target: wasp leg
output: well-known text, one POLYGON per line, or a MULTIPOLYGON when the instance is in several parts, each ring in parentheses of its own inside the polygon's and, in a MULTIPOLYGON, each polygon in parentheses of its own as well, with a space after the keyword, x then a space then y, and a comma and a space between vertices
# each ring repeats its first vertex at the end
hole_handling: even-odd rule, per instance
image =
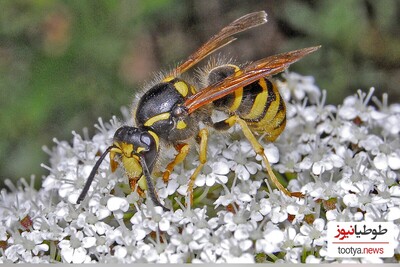
POLYGON ((266 155, 265 155, 263 146, 259 143, 249 127, 245 121, 238 116, 235 115, 230 117, 224 121, 217 123, 218 128, 222 128, 223 123, 228 126, 232 126, 236 123, 239 124, 245 136, 251 144, 256 153, 262 157, 264 162, 266 166, 267 172, 270 178, 278 189, 288 196, 303 197, 303 194, 300 192, 289 192, 278 180, 274 173, 266 155))
POLYGON ((166 183, 168 183, 169 179, 169 177, 175 166, 183 161, 186 157, 188 153, 190 148, 189 144, 179 144, 175 146, 175 148, 178 152, 179 153, 175 156, 174 160, 167 165, 166 169, 163 174, 163 181, 166 183))
POLYGON ((200 138, 199 159, 200 163, 197 167, 194 172, 191 176, 189 182, 187 191, 189 195, 190 199, 190 203, 193 204, 193 187, 196 179, 202 169, 204 165, 207 161, 207 154, 208 134, 209 134, 207 129, 205 128, 204 128, 199 131, 198 137, 200 138))

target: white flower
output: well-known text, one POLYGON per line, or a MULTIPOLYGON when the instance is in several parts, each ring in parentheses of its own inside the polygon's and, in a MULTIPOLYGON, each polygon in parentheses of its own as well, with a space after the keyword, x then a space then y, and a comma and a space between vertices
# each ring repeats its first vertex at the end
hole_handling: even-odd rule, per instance
POLYGON ((251 219, 257 222, 263 220, 264 216, 265 216, 272 210, 272 206, 268 199, 264 198, 263 198, 258 202, 256 202, 253 198, 253 200, 250 205, 251 215, 250 214, 251 219))
POLYGON ((373 107, 368 105, 369 102, 374 92, 374 88, 372 87, 367 94, 359 90, 357 91, 358 95, 356 96, 350 96, 345 99, 343 106, 339 108, 338 112, 339 116, 346 120, 352 120, 358 117, 364 122, 368 122, 371 116, 371 112, 375 109, 373 107))
POLYGON ((213 186, 216 182, 219 183, 226 183, 228 180, 229 166, 226 160, 222 158, 220 159, 214 159, 217 161, 212 161, 204 166, 201 174, 197 177, 195 182, 196 186, 201 187, 205 185, 209 187, 213 186))
POLYGON ((321 92, 319 88, 315 84, 314 77, 310 76, 303 76, 298 74, 294 72, 285 72, 281 75, 286 79, 283 81, 278 80, 277 83, 285 97, 285 100, 293 99, 298 100, 303 100, 307 95, 313 103, 320 97, 321 92))
POLYGON ((307 247, 312 246, 323 246, 326 241, 326 233, 324 232, 325 228, 325 221, 322 219, 316 219, 313 223, 313 225, 311 226, 307 224, 303 224, 300 228, 300 233, 295 237, 295 241, 296 243, 307 247))
POLYGON ((289 227, 285 229, 284 234, 284 240, 282 244, 282 248, 285 250, 289 250, 295 246, 294 239, 297 233, 296 229, 293 227, 289 227))
POLYGON ((84 237, 82 232, 77 232, 75 233, 71 232, 70 240, 63 240, 59 242, 58 246, 60 247, 61 251, 61 256, 65 262, 70 263, 87 263, 91 261, 91 259, 87 252, 82 243, 84 237))
POLYGON ((323 144, 315 144, 311 149, 310 155, 305 157, 298 165, 299 168, 303 170, 307 170, 311 169, 313 174, 318 175, 331 170, 335 167, 339 168, 343 166, 343 159, 337 155, 329 151, 329 147, 323 146, 323 144))
POLYGON ((49 251, 49 246, 43 243, 43 239, 41 235, 43 235, 38 231, 33 232, 22 232, 21 235, 15 232, 12 237, 12 242, 15 244, 10 245, 4 252, 5 256, 9 258, 15 263, 20 257, 27 262, 33 262, 35 258, 31 255, 39 256, 39 253, 49 251))
POLYGON ((249 142, 245 140, 235 142, 230 146, 227 149, 223 150, 223 156, 229 160, 228 163, 231 169, 237 174, 239 179, 244 180, 248 180, 250 177, 250 175, 254 175, 257 171, 261 169, 261 164, 257 163, 253 160, 250 159, 255 157, 255 153, 249 142))
POLYGON ((280 251, 280 246, 283 241, 285 236, 283 232, 275 225, 270 222, 268 222, 265 227, 265 229, 263 233, 263 238, 256 241, 256 251, 262 251, 265 253, 273 253, 279 251, 280 251))

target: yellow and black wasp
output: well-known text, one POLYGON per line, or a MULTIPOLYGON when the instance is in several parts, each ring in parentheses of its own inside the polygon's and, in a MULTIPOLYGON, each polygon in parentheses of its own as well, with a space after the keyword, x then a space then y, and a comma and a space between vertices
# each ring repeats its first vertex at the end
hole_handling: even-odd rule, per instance
POLYGON ((241 69, 237 66, 230 64, 225 64, 211 69, 208 73, 206 87, 198 91, 193 85, 180 78, 182 74, 212 53, 235 40, 233 35, 259 25, 266 22, 267 13, 262 11, 248 14, 232 22, 209 40, 180 65, 167 75, 158 83, 145 92, 135 107, 133 114, 136 126, 121 126, 115 133, 112 146, 108 147, 95 164, 79 197, 77 203, 81 202, 85 197, 96 172, 106 155, 110 153, 110 164, 113 172, 117 167, 118 162, 122 163, 128 177, 131 189, 137 190, 137 183, 142 177, 146 178, 148 194, 154 203, 166 209, 159 201, 154 187, 151 175, 156 162, 161 151, 161 143, 174 146, 177 151, 175 158, 167 166, 163 174, 163 181, 168 182, 169 177, 175 166, 184 160, 190 149, 189 141, 197 136, 199 143, 199 164, 189 179, 188 186, 188 195, 192 197, 194 182, 207 160, 207 142, 209 133, 208 126, 220 130, 227 129, 236 124, 240 125, 243 132, 257 154, 263 158, 269 176, 275 185, 288 196, 301 196, 301 193, 292 193, 280 184, 273 172, 268 160, 264 153, 264 149, 255 136, 265 134, 268 141, 274 141, 285 128, 286 120, 286 111, 285 104, 273 81, 265 78, 281 72, 303 57, 317 50, 319 46, 311 47, 267 57, 252 63, 241 69), (214 123, 211 119, 211 113, 215 109, 222 111, 228 115, 227 119, 214 123), (200 129, 199 122, 203 122, 204 127, 200 129))

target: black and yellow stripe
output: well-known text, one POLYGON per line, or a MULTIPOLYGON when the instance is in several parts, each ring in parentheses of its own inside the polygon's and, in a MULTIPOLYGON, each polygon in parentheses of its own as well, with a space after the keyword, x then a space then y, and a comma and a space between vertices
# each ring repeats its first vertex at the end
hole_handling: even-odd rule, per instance
MULTIPOLYGON (((244 87, 237 89, 235 92, 213 102, 215 108, 226 112, 232 115, 238 116, 246 122, 252 131, 262 134, 266 133, 265 138, 272 142, 279 136, 284 129, 286 124, 286 106, 275 84, 270 80, 266 78, 263 78, 244 87)), ((232 122, 228 120, 214 124, 217 129, 222 129, 231 127, 232 122)), ((226 71, 231 72, 234 70, 237 73, 241 71, 231 65, 230 65, 224 69, 220 67, 216 72, 226 71)), ((223 76, 221 73, 218 73, 219 78, 223 76)))
POLYGON ((258 84, 263 88, 263 91, 258 94, 254 100, 250 111, 247 115, 243 116, 239 114, 241 118, 245 120, 253 131, 260 133, 265 133, 268 141, 274 141, 281 133, 284 129, 286 124, 286 108, 285 103, 280 94, 275 84, 271 81, 265 78, 258 80, 258 84))

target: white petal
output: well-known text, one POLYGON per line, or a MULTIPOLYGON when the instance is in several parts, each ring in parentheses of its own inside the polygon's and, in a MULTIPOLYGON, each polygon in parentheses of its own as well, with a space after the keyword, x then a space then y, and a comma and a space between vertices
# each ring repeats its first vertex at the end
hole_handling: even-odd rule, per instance
POLYGON ((331 170, 333 166, 337 168, 343 167, 344 163, 343 159, 339 156, 335 154, 330 154, 328 157, 331 162, 334 165, 330 168, 331 170))
POLYGON ((338 211, 336 210, 330 210, 326 212, 326 217, 328 221, 332 221, 336 220, 336 219, 338 215, 338 211))
POLYGON ((320 175, 322 173, 326 170, 325 167, 324 163, 320 161, 321 162, 315 162, 312 167, 312 172, 317 175, 320 175))
POLYGON ((299 206, 291 205, 291 204, 287 206, 287 212, 292 215, 297 215, 299 210, 299 206))
POLYGON ((114 249, 114 254, 117 258, 124 259, 127 254, 127 249, 125 247, 117 246, 114 249))
POLYGON ((114 197, 112 197, 108 199, 107 203, 107 207, 110 211, 114 211, 121 210, 125 212, 129 209, 129 204, 126 198, 114 197))
POLYGON ((49 246, 46 244, 38 244, 40 245, 36 245, 32 252, 36 255, 41 251, 47 251, 49 250, 49 246))
POLYGON ((244 202, 250 202, 252 198, 251 197, 249 194, 244 193, 240 193, 238 197, 238 199, 244 202))
POLYGON ((226 184, 228 182, 228 178, 227 176, 217 175, 216 178, 216 182, 220 184, 226 184))
POLYGON ((167 231, 170 227, 170 221, 165 218, 164 219, 163 217, 159 223, 159 227, 161 231, 167 231))
POLYGON ((344 202, 346 206, 351 207, 357 207, 359 203, 357 196, 354 194, 348 194, 343 197, 343 202, 344 202))
POLYGON ((74 249, 70 247, 66 247, 66 248, 61 249, 61 255, 65 262, 70 263, 72 262, 73 258, 74 249))
POLYGON ((389 167, 393 170, 399 170, 400 168, 400 158, 398 154, 396 153, 390 153, 392 154, 388 155, 388 163, 389 167))
POLYGON ((253 243, 251 240, 244 240, 240 242, 239 245, 242 251, 246 251, 247 250, 251 247, 252 247, 253 243))
POLYGON ((73 263, 81 263, 85 262, 87 255, 86 249, 82 247, 81 247, 74 249, 73 258, 73 263))
POLYGON ((69 210, 68 206, 65 206, 57 210, 56 211, 56 216, 62 218, 68 214, 69 214, 69 210))
POLYGON ((97 218, 100 220, 104 219, 110 215, 111 214, 110 210, 103 206, 102 205, 96 213, 97 218))
POLYGON ((238 227, 234 233, 234 235, 235 239, 239 240, 243 240, 248 238, 249 237, 249 233, 248 233, 247 229, 244 228, 246 227, 238 227))
POLYGON ((265 239, 270 240, 274 243, 279 243, 283 241, 284 239, 284 233, 280 230, 272 230, 272 231, 266 234, 265 235, 265 239))
POLYGON ((292 227, 286 229, 286 233, 288 240, 293 240, 297 234, 296 229, 295 229, 292 227))
POLYGON ((306 157, 302 160, 303 161, 299 163, 299 168, 306 170, 310 169, 313 163, 311 159, 308 157, 306 157))
POLYGON ((143 239, 146 235, 146 231, 142 229, 135 229, 135 240, 137 240, 138 241, 143 239))
MULTIPOLYGON (((177 189, 180 185, 175 179, 168 181, 168 183, 167 190, 169 195, 171 195, 175 193, 177 189)), ((165 185, 164 182, 162 182, 163 186, 165 185)), ((165 199, 167 197, 166 195, 165 199)), ((159 180, 161 180, 160 178, 159 180)))
POLYGON ((269 162, 273 164, 279 162, 279 152, 278 148, 274 145, 271 143, 264 147, 265 151, 265 155, 267 156, 269 162))
POLYGON ((384 120, 387 116, 388 115, 383 112, 377 111, 378 110, 374 110, 372 111, 371 112, 371 118, 373 118, 375 120, 380 121, 384 120))
POLYGON ((381 153, 379 153, 374 159, 373 161, 375 166, 378 170, 386 170, 388 167, 388 163, 387 156, 385 154, 381 153))
POLYGON ((248 180, 250 177, 250 175, 246 168, 242 165, 237 165, 237 169, 236 167, 235 171, 237 174, 239 179, 244 180, 248 180))
POLYGON ((96 222, 95 224, 96 232, 100 235, 104 235, 107 229, 107 224, 106 224, 103 222, 96 222))
POLYGON ((314 222, 313 224, 314 228, 318 230, 318 231, 322 231, 324 230, 325 222, 323 219, 319 218, 317 218, 314 222))
POLYGON ((94 237, 84 237, 82 240, 82 246, 85 248, 89 248, 95 246, 96 242, 96 238, 94 237))
POLYGON ((263 215, 265 215, 271 212, 272 208, 270 202, 266 200, 262 199, 261 198, 260 205, 260 213, 263 215))
POLYGON ((345 125, 341 126, 339 131, 339 135, 341 139, 341 140, 346 141, 354 141, 354 131, 351 125, 345 125))
POLYGON ((224 162, 222 161, 220 162, 216 162, 213 164, 212 165, 213 172, 217 173, 218 174, 228 174, 230 170, 228 165, 224 162))
POLYGON ((251 216, 251 220, 258 222, 262 220, 264 218, 260 212, 252 212, 251 216))
POLYGON ((195 185, 198 187, 203 187, 205 184, 207 179, 205 178, 209 177, 203 174, 201 174, 196 178, 195 183, 195 185))
MULTIPOLYGON (((350 120, 354 119, 357 115, 358 114, 357 109, 356 109, 352 106, 343 106, 339 109, 338 114, 341 118, 342 118, 346 120, 350 120)), ((346 101, 345 102, 346 104, 346 101)))
POLYGON ((390 194, 394 197, 400 197, 400 187, 398 186, 392 186, 390 189, 390 194))
POLYGON ((248 173, 252 174, 252 175, 256 173, 260 167, 260 164, 259 164, 255 162, 247 162, 245 167, 248 172, 248 173))
POLYGON ((388 211, 387 215, 385 219, 388 221, 392 221, 397 220, 400 218, 400 208, 398 207, 392 207, 390 208, 389 209, 389 213, 388 211))
POLYGON ((362 212, 356 212, 354 215, 354 220, 357 221, 361 221, 362 220, 364 216, 362 212))
POLYGON ((61 185, 58 191, 59 195, 60 195, 60 197, 64 198, 68 196, 69 196, 70 193, 74 190, 73 185, 66 183, 65 183, 61 185))
POLYGON ((214 175, 210 175, 212 176, 208 176, 206 180, 206 185, 209 187, 213 186, 215 184, 216 180, 214 175))

